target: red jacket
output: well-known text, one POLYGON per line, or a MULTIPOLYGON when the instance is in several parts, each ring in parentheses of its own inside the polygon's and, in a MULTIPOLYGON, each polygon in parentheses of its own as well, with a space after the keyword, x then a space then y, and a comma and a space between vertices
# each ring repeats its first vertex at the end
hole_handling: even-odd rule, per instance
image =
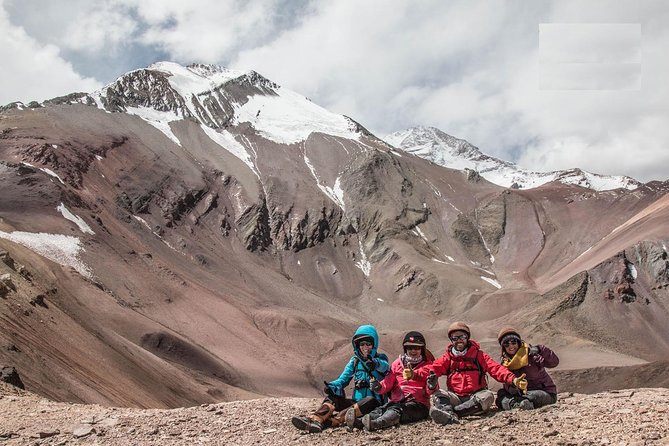
MULTIPOLYGON (((429 373, 429 367, 432 363, 431 359, 426 359, 418 365, 413 367, 414 373, 414 377, 409 380, 404 380, 403 375, 404 367, 401 356, 391 364, 390 372, 380 383, 382 387, 378 393, 382 394, 390 392, 390 402, 397 402, 406 397, 413 395, 415 401, 429 407, 429 395, 434 392, 426 389, 426 380, 429 373)), ((432 357, 430 353, 429 357, 432 357)))
POLYGON ((468 350, 464 356, 457 357, 451 352, 452 344, 448 346, 445 354, 434 361, 431 367, 438 376, 447 375, 447 389, 462 397, 469 395, 487 387, 486 373, 490 374, 496 381, 510 385, 515 377, 512 372, 495 361, 488 355, 480 350, 480 346, 476 341, 470 340, 468 350))

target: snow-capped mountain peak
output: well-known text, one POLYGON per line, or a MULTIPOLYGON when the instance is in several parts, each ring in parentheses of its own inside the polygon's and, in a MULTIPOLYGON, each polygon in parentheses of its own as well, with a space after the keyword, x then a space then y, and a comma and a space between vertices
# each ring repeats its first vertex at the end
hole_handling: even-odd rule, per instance
POLYGON ((622 188, 632 190, 637 188, 641 183, 630 177, 601 175, 576 169, 545 172, 536 172, 521 168, 513 163, 495 158, 484 154, 476 147, 465 140, 456 138, 434 127, 417 126, 388 135, 384 140, 391 145, 406 152, 411 153, 445 167, 461 170, 471 169, 476 171, 487 180, 493 183, 504 187, 524 189, 534 188, 553 181, 580 186, 596 190, 608 190, 622 188))
POLYGON ((277 143, 290 144, 302 141, 315 131, 349 139, 359 139, 359 126, 347 117, 329 112, 303 96, 282 87, 254 71, 235 71, 215 65, 196 64, 185 66, 172 62, 157 62, 146 68, 128 72, 110 84, 87 96, 76 98, 76 102, 92 104, 111 112, 121 112, 137 115, 160 130, 176 143, 181 143, 171 130, 169 123, 180 119, 191 119, 206 127, 205 131, 213 130, 224 133, 226 128, 243 123, 248 123, 262 136, 277 143))
POLYGON ((219 66, 213 65, 196 64, 185 67, 173 62, 156 62, 145 69, 148 71, 157 71, 167 75, 170 85, 184 97, 210 92, 219 86, 233 79, 238 78, 247 73, 227 69, 219 66))

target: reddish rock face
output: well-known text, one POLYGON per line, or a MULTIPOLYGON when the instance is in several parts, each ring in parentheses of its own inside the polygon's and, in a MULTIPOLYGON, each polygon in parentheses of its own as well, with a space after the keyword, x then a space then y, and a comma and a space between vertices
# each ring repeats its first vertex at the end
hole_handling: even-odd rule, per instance
POLYGON ((0 363, 15 366, 29 388, 55 399, 132 406, 167 407, 269 395, 313 395, 316 383, 336 377, 351 355, 350 338, 358 324, 375 323, 381 335, 381 349, 392 356, 401 352, 401 337, 407 330, 420 329, 435 353, 447 346, 446 328, 454 319, 467 321, 486 351, 497 352, 495 334, 502 325, 516 325, 531 342, 548 344, 560 354, 562 368, 636 364, 669 355, 666 243, 669 232, 667 184, 657 182, 634 190, 597 191, 555 183, 529 190, 504 189, 470 173, 444 168, 391 147, 351 120, 316 108, 304 108, 321 121, 303 140, 280 142, 271 132, 314 123, 270 117, 274 100, 287 101, 286 91, 258 75, 247 74, 191 99, 170 88, 170 76, 152 73, 134 83, 125 78, 102 96, 69 96, 32 110, 6 109, 0 113, 0 192, 0 276, 10 276, 0 289, 0 363), (147 106, 174 117, 168 124, 129 113, 147 106), (253 113, 239 111, 259 101, 265 105, 253 113), (131 99, 128 85, 138 86, 131 99))

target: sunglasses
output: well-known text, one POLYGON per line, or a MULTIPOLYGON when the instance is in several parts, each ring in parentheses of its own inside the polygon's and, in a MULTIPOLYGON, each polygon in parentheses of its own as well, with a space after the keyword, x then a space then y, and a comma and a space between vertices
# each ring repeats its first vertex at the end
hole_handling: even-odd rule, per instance
POLYGON ((509 346, 511 344, 517 345, 520 343, 517 340, 513 339, 506 341, 501 345, 505 346, 509 346))
POLYGON ((361 341, 359 344, 360 347, 369 346, 373 346, 373 343, 368 341, 361 341))
POLYGON ((420 350, 423 348, 419 346, 407 345, 409 346, 405 346, 405 348, 407 351, 410 350, 420 350))
POLYGON ((450 337, 450 340, 453 342, 455 342, 459 340, 465 340, 467 339, 467 335, 465 334, 461 334, 463 335, 459 335, 450 337))

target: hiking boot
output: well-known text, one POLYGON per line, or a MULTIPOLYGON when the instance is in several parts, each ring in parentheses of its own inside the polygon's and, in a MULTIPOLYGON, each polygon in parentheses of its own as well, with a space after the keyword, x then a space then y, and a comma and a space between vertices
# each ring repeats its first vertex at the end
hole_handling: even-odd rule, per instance
POLYGON ((298 429, 311 433, 321 433, 323 429, 323 425, 319 422, 313 420, 308 417, 304 416, 294 417, 291 420, 292 424, 298 429))
POLYGON ((387 428, 396 425, 400 423, 400 415, 393 410, 388 410, 380 416, 376 418, 372 418, 369 414, 363 416, 362 420, 363 428, 366 430, 371 432, 387 428))
POLYGON ((475 398, 472 398, 467 401, 454 407, 454 411, 461 417, 478 414, 483 412, 483 409, 481 405, 475 398))
POLYGON ((534 409, 534 405, 531 401, 527 399, 524 399, 519 403, 518 408, 522 410, 532 410, 534 409))
POLYGON ((430 408, 429 414, 430 418, 436 423, 441 425, 454 424, 459 423, 459 417, 452 409, 448 408, 447 409, 434 406, 430 408))
POLYGON ((345 417, 345 424, 346 422, 348 432, 353 432, 355 428, 362 430, 364 426, 360 417, 356 417, 356 410, 347 410, 345 417))
POLYGON ((525 398, 517 398, 512 401, 509 405, 510 409, 531 410, 535 409, 534 408, 534 404, 529 400, 525 398))

